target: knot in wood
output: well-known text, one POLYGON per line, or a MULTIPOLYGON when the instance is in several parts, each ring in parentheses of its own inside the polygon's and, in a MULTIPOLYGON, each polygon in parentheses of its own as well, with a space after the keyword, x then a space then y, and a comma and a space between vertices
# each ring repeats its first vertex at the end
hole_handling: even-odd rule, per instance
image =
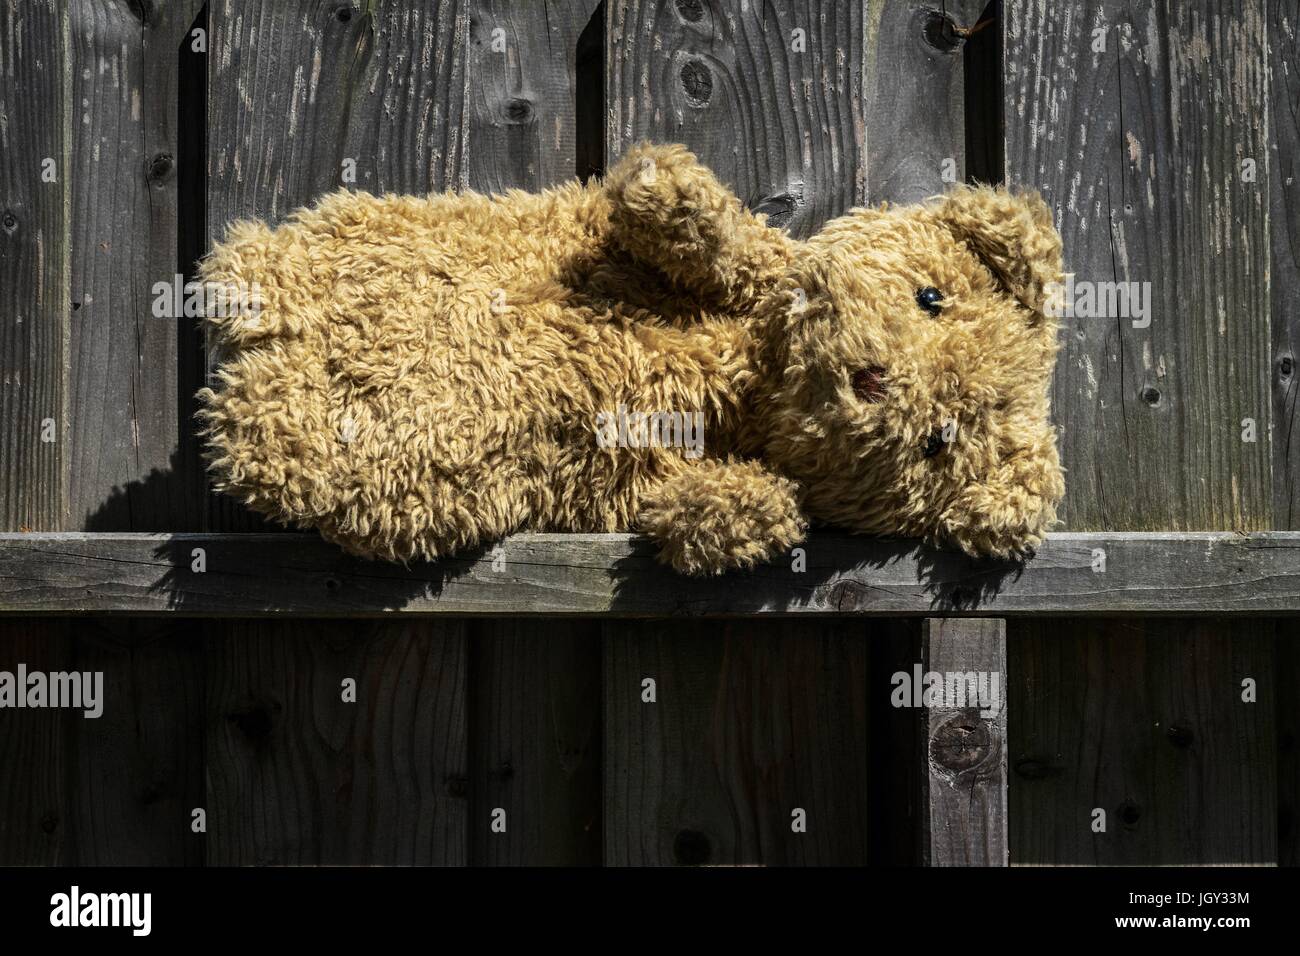
POLYGON ((954 774, 958 774, 974 768, 986 760, 993 751, 993 738, 986 721, 980 718, 978 711, 972 709, 950 717, 934 730, 930 739, 929 751, 931 761, 954 774))

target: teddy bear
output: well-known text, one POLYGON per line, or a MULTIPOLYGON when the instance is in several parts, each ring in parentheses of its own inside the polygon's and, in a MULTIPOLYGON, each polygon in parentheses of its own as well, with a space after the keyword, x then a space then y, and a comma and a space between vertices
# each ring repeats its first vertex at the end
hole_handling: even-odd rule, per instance
POLYGON ((1047 403, 1058 333, 1048 298, 1061 273, 1061 242, 1042 199, 993 187, 961 186, 922 204, 853 209, 801 242, 754 214, 683 146, 642 143, 630 149, 599 182, 563 184, 539 193, 380 196, 339 189, 275 228, 257 221, 235 222, 200 267, 204 284, 256 293, 254 308, 207 316, 220 362, 200 398, 205 454, 214 486, 280 523, 312 529, 354 555, 400 562, 435 559, 486 546, 515 531, 645 532, 670 567, 695 576, 747 568, 791 551, 814 524, 877 535, 915 537, 978 555, 1016 557, 1031 551, 1054 520, 1064 483, 1047 403))

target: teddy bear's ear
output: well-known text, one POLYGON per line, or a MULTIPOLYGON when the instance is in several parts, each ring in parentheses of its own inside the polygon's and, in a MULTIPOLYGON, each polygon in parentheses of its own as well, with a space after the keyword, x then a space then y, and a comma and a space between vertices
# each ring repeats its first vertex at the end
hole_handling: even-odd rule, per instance
POLYGON ((1037 193, 1030 191, 1014 193, 1000 187, 962 186, 945 195, 932 207, 936 217, 971 248, 1020 302, 1038 314, 1043 313, 1050 286, 1062 279, 1062 246, 1049 209, 1037 193))

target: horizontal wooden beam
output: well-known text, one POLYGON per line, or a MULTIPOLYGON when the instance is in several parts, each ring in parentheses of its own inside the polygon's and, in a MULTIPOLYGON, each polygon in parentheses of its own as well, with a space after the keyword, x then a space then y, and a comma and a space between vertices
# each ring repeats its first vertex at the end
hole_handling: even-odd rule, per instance
POLYGON ((0 533, 0 615, 87 614, 229 616, 377 616, 391 612, 446 615, 651 617, 840 614, 883 616, 1162 615, 1215 613, 1277 615, 1300 611, 1300 533, 1066 533, 1052 535, 1025 563, 981 561, 907 541, 814 535, 797 554, 758 569, 705 580, 680 577, 657 563, 652 542, 635 535, 516 534, 492 549, 439 562, 406 567, 352 558, 312 534, 180 534, 0 533))

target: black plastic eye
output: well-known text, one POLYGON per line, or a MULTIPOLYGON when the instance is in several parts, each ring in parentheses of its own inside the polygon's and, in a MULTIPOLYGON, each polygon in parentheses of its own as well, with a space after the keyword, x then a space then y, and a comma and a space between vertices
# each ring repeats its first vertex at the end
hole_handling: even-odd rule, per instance
POLYGON ((937 317, 941 310, 939 303, 944 300, 944 295, 937 289, 933 287, 925 287, 917 291, 915 299, 919 307, 933 317, 937 317))
POLYGON ((923 456, 927 459, 934 457, 942 451, 945 445, 942 429, 936 429, 929 434, 923 445, 923 456))

